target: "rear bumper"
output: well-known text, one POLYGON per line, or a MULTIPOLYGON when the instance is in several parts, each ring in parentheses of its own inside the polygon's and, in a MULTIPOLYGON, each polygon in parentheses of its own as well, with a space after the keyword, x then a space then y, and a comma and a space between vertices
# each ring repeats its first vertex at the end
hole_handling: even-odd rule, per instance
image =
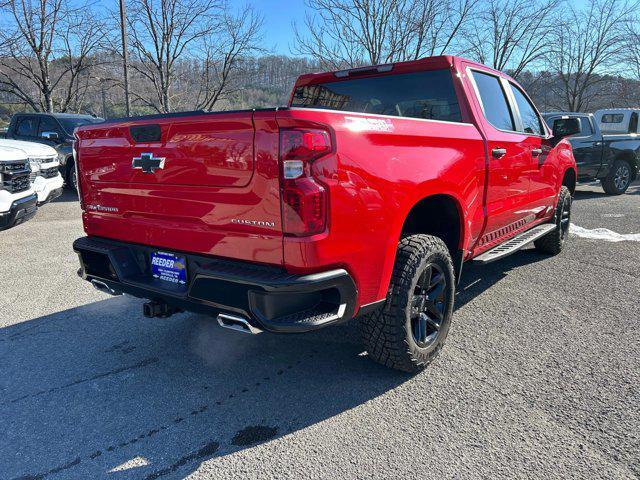
POLYGON ((345 270, 339 269, 306 275, 292 275, 280 268, 238 261, 177 253, 186 258, 188 283, 184 286, 166 283, 152 277, 150 270, 150 253, 159 249, 94 237, 81 237, 74 242, 74 248, 80 259, 79 275, 88 281, 99 280, 115 291, 168 304, 179 309, 214 315, 225 312, 241 316, 257 328, 273 332, 286 333, 306 332, 351 319, 356 308, 357 294, 355 283, 345 270))
POLYGON ((12 203, 9 210, 4 212, 0 212, 0 230, 8 229, 18 224, 25 222, 30 219, 36 214, 37 208, 37 195, 34 193, 14 201, 12 203))

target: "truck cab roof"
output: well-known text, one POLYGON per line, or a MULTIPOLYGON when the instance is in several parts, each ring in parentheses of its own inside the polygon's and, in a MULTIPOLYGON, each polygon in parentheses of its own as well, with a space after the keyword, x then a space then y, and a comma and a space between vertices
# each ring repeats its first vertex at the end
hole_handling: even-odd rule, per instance
POLYGON ((445 68, 451 68, 459 65, 463 62, 469 66, 476 67, 502 77, 507 78, 515 83, 518 83, 503 72, 493 69, 482 64, 466 58, 458 56, 446 55, 427 57, 416 60, 358 67, 347 69, 304 74, 298 77, 296 84, 298 86, 313 83, 319 83, 344 78, 391 73, 395 74, 402 73, 407 73, 422 70, 445 68))
POLYGON ((85 114, 62 113, 52 112, 26 112, 24 113, 20 113, 17 115, 22 115, 45 116, 50 116, 56 118, 78 118, 89 119, 102 120, 101 118, 93 115, 85 114))
POLYGON ((591 113, 581 112, 575 112, 555 111, 551 111, 553 112, 548 112, 542 113, 542 116, 546 118, 550 117, 561 116, 566 116, 587 117, 591 117, 595 116, 591 113))

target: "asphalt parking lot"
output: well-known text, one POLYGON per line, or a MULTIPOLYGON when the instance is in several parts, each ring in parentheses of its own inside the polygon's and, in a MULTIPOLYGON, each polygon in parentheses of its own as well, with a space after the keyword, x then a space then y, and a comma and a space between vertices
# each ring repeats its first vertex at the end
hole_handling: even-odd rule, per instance
MULTIPOLYGON (((528 249, 487 267, 467 267, 457 298, 457 309, 445 351, 426 371, 413 377, 376 365, 363 354, 354 323, 300 336, 246 335, 221 329, 211 318, 183 313, 164 320, 143 318, 141 300, 103 295, 76 276, 77 258, 70 248, 73 240, 83 234, 78 203, 70 193, 41 209, 32 221, 0 234, 0 479, 255 478, 638 478, 640 474, 640 241, 615 242, 572 236, 566 251, 552 259, 528 249)), ((640 183, 635 183, 624 197, 606 197, 598 187, 580 187, 574 202, 573 223, 585 229, 606 228, 621 234, 640 233, 640 183)))

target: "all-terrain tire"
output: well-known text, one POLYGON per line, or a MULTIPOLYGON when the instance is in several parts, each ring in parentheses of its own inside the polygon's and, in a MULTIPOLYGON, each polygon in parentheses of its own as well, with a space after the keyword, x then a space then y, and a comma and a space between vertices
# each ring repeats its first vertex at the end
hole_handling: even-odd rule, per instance
POLYGON ((606 178, 602 179, 601 184, 604 191, 610 195, 620 195, 625 193, 631 183, 632 175, 631 165, 626 160, 616 160, 612 168, 606 178))
POLYGON ((563 249, 569 235, 571 213, 572 197, 570 191, 566 186, 562 185, 554 218, 554 221, 556 225, 555 229, 539 239, 534 241, 535 248, 541 252, 553 255, 559 254, 563 249))
POLYGON ((452 260, 448 248, 441 239, 433 236, 420 234, 403 237, 399 243, 393 273, 384 307, 363 317, 361 321, 362 338, 369 355, 373 360, 392 368, 409 372, 416 372, 425 368, 439 353, 445 342, 451 322, 455 292, 455 278, 452 260), (416 314, 416 301, 423 296, 432 308, 436 307, 439 311, 435 313, 429 321, 433 322, 438 316, 439 328, 429 325, 432 330, 431 335, 426 335, 426 328, 417 324, 424 318, 416 314), (443 287, 439 282, 438 290, 420 289, 426 284, 441 280, 446 282, 443 287), (423 327, 425 335, 423 343, 415 338, 423 338, 421 334, 416 335, 415 331, 421 332, 423 327), (420 295, 424 292, 431 291, 435 300, 431 304, 428 294, 420 295))

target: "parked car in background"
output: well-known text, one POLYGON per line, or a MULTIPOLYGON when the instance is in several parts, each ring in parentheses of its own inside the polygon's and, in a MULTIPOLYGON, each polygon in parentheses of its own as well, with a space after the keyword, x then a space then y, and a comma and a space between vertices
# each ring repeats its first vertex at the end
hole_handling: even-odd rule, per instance
POLYGON ((23 151, 15 148, 0 146, 0 230, 4 230, 20 223, 27 221, 35 215, 37 210, 37 195, 34 191, 30 181, 30 168, 29 159, 23 151))
POLYGON ((578 132, 569 128, 551 133, 522 87, 504 73, 458 57, 440 56, 408 62, 305 75, 296 80, 289 107, 228 112, 192 112, 134 118, 77 128, 75 135, 79 193, 85 236, 73 242, 81 264, 80 275, 100 290, 114 295, 125 293, 148 299, 142 310, 148 317, 165 317, 183 309, 212 314, 223 327, 248 333, 271 332, 292 333, 316 330, 360 315, 364 342, 370 358, 398 370, 418 371, 431 362, 442 348, 451 324, 456 285, 465 261, 489 262, 505 257, 533 241, 539 251, 557 255, 567 243, 576 168, 570 144, 561 137, 578 132))
POLYGON ((58 154, 54 148, 40 143, 6 139, 0 139, 0 146, 15 148, 22 150, 29 160, 31 169, 30 180, 35 191, 38 197, 38 205, 42 205, 51 201, 60 196, 63 191, 63 180, 59 170, 58 154))
POLYGON ((22 113, 13 115, 5 138, 42 143, 54 147, 58 154, 59 169, 66 186, 76 189, 75 171, 72 147, 74 129, 79 126, 104 122, 102 118, 86 115, 62 113, 22 113))
POLYGON ((640 160, 640 138, 634 134, 618 135, 603 135, 594 114, 571 112, 550 112, 542 115, 550 128, 562 130, 566 121, 579 121, 580 132, 568 138, 572 146, 578 169, 578 181, 585 182, 600 180, 603 189, 607 194, 616 195, 623 194, 637 177, 640 160))
POLYGON ((605 109, 597 110, 594 114, 595 120, 603 134, 635 134, 639 133, 639 119, 640 109, 626 108, 622 109, 605 109))

